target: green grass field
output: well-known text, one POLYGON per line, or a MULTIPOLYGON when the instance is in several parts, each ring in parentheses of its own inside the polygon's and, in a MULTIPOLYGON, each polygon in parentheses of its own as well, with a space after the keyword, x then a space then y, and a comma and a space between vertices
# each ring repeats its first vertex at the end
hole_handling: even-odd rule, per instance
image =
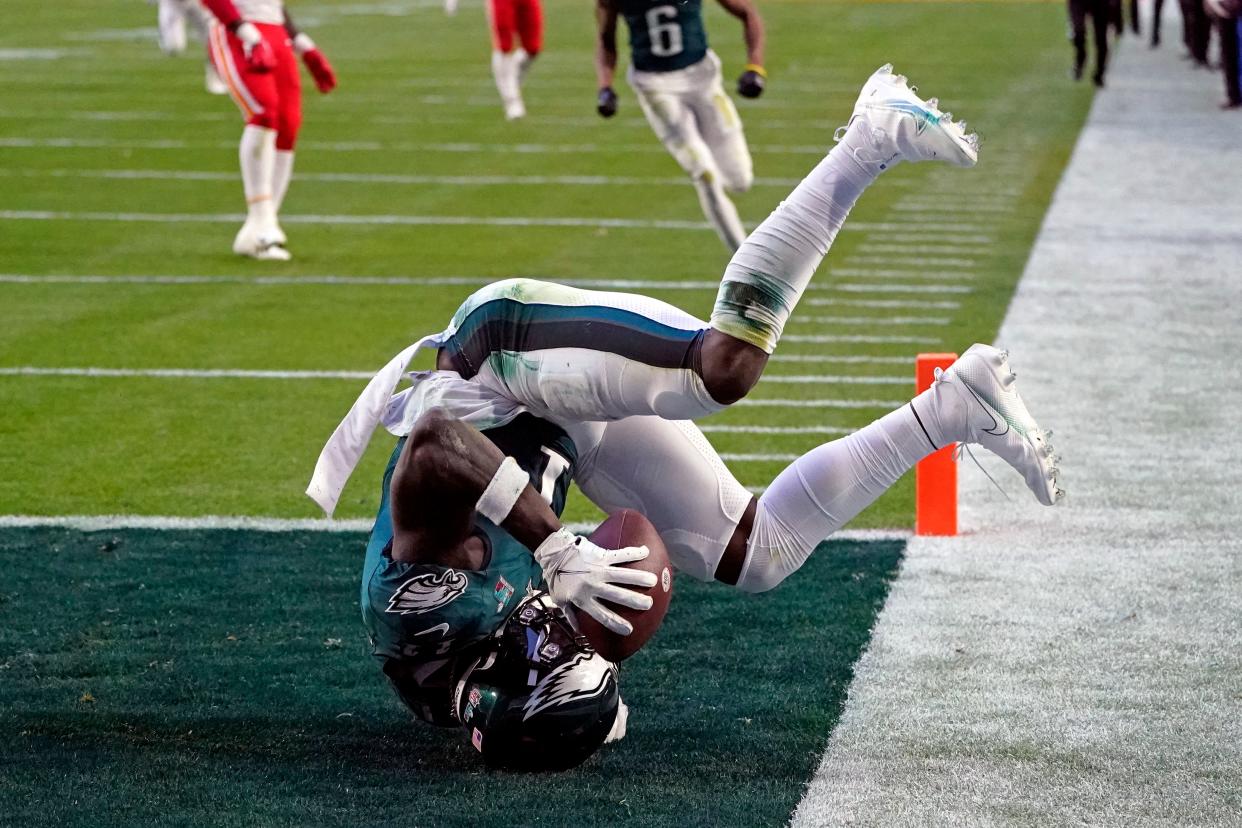
MULTIPOLYGON (((342 86, 322 99, 308 86, 297 171, 283 217, 296 260, 287 264, 246 262, 229 251, 243 205, 235 160, 240 121, 232 102, 204 94, 197 58, 165 59, 154 45, 154 9, 136 0, 69 0, 24 9, 0 37, 0 515, 317 516, 303 490, 320 447, 366 380, 330 378, 167 377, 150 370, 372 372, 416 336, 441 328, 465 294, 492 279, 519 275, 635 288, 706 316, 728 256, 703 221, 692 189, 651 133, 627 88, 613 122, 595 116, 589 4, 546 0, 547 49, 527 83, 528 120, 505 124, 490 79, 483 7, 468 3, 451 19, 432 2, 294 2, 293 9, 335 64, 342 86), (127 376, 65 375, 65 369, 127 369, 127 376)), ((367 657, 356 609, 359 534, 0 530, 0 823, 360 823, 773 824, 786 819, 818 759, 900 555, 900 543, 830 543, 782 590, 754 601, 682 580, 666 629, 622 676, 636 715, 629 739, 563 780, 486 776, 456 739, 410 726, 367 657)), ((767 0, 770 88, 760 101, 739 103, 756 163, 757 186, 736 200, 747 224, 756 224, 824 153, 867 74, 889 60, 984 137, 978 170, 908 165, 885 175, 856 208, 751 401, 702 424, 744 484, 761 488, 793 457, 909 398, 915 352, 957 350, 994 336, 1091 97, 1061 81, 1068 58, 1059 4, 802 2, 767 0), (874 401, 851 409, 807 404, 874 401)), ((341 502, 338 518, 370 517, 389 443, 378 438, 341 502)), ((857 527, 907 528, 913 520, 908 477, 854 523, 857 527)), ((730 78, 744 63, 737 24, 713 7, 707 25, 730 78)), ((565 517, 580 522, 598 514, 578 496, 565 517)))

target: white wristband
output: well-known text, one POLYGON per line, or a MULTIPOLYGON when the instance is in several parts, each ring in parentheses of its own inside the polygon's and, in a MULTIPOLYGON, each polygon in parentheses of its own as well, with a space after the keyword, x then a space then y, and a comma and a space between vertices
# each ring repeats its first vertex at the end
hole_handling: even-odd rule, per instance
POLYGON ((506 519, 519 497, 531 480, 528 475, 513 457, 505 457, 501 464, 476 504, 476 511, 498 526, 506 519))
POLYGON ((314 50, 317 47, 311 37, 303 32, 299 32, 293 40, 292 45, 297 55, 301 56, 310 51, 314 50))

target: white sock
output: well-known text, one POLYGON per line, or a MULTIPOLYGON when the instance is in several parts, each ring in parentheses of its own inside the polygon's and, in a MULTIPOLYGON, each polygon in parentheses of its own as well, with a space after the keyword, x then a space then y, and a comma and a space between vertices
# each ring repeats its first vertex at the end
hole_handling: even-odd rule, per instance
POLYGON ((523 48, 519 47, 513 53, 516 70, 516 80, 519 86, 524 83, 527 74, 534 60, 523 48))
POLYGON ((746 238, 746 233, 735 206, 725 192, 716 173, 708 171, 692 179, 703 210, 724 244, 732 251, 737 251, 746 238))
POLYGON ((239 154, 244 192, 248 207, 248 221, 270 222, 274 220, 275 214, 273 200, 273 178, 275 163, 275 147, 276 131, 248 124, 243 131, 239 149, 239 154))
POLYGON ((275 150, 273 169, 273 184, 272 193, 273 211, 279 215, 290 182, 294 163, 294 150, 275 150))
POLYGON ((847 437, 822 445, 799 458, 778 475, 760 498, 738 586, 742 591, 761 592, 773 588, 801 566, 817 546, 873 502, 919 461, 934 451, 958 441, 965 433, 965 404, 953 390, 938 383, 907 404, 847 437))
POLYGON ((858 163, 853 154, 864 138, 859 129, 869 129, 861 119, 847 129, 842 139, 802 182, 744 242, 733 257, 724 274, 710 322, 714 328, 772 353, 784 326, 822 259, 827 253, 857 199, 879 173, 858 163))
POLYGON ((507 105, 520 97, 518 74, 518 66, 516 60, 516 52, 507 54, 495 49, 492 54, 492 68, 495 84, 503 102, 507 105))

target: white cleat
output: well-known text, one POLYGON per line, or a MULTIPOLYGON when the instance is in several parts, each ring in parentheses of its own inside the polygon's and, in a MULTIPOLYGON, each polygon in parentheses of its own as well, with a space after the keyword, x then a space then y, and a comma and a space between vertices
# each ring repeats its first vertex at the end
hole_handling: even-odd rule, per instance
POLYGON ((216 71, 211 63, 206 63, 204 83, 206 91, 210 94, 215 95, 224 95, 228 93, 228 87, 216 71))
POLYGON ((239 231, 233 243, 233 250, 236 254, 264 261, 289 261, 292 257, 284 245, 283 233, 279 233, 279 227, 270 227, 259 230, 253 222, 247 221, 239 231))
POLYGON ((508 100, 504 102, 504 113, 507 120, 512 121, 521 119, 526 116, 526 110, 522 99, 519 97, 508 100))
POLYGON ((1015 386, 1015 376, 1009 366, 1007 352, 982 344, 974 344, 944 372, 937 369, 936 380, 956 388, 967 406, 968 434, 966 442, 980 445, 1003 459, 1023 476, 1028 486, 1043 505, 1053 505, 1062 500, 1065 494, 1058 484, 1058 460, 1049 441, 1050 431, 1041 430, 1029 412, 1015 386))
MULTIPOLYGON (((978 159, 979 140, 977 134, 965 132, 964 123, 954 123, 951 114, 942 112, 937 99, 921 100, 903 75, 894 74, 892 64, 886 64, 876 71, 865 84, 856 102, 849 126, 860 120, 871 128, 867 157, 861 157, 860 150, 854 150, 859 162, 874 164, 883 170, 903 160, 912 161, 942 160, 961 167, 974 167, 978 159)), ((838 130, 836 138, 839 142, 847 126, 838 130)))

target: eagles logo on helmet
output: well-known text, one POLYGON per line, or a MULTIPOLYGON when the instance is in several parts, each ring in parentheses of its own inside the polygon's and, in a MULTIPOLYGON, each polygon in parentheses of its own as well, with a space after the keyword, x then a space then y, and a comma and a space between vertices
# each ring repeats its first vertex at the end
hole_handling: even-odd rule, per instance
POLYGON ((467 736, 489 766, 522 771, 564 770, 582 763, 600 747, 614 725, 620 700, 615 666, 596 653, 583 636, 574 629, 565 614, 544 592, 528 599, 507 621, 488 652, 473 662, 456 684, 452 706, 467 736))

